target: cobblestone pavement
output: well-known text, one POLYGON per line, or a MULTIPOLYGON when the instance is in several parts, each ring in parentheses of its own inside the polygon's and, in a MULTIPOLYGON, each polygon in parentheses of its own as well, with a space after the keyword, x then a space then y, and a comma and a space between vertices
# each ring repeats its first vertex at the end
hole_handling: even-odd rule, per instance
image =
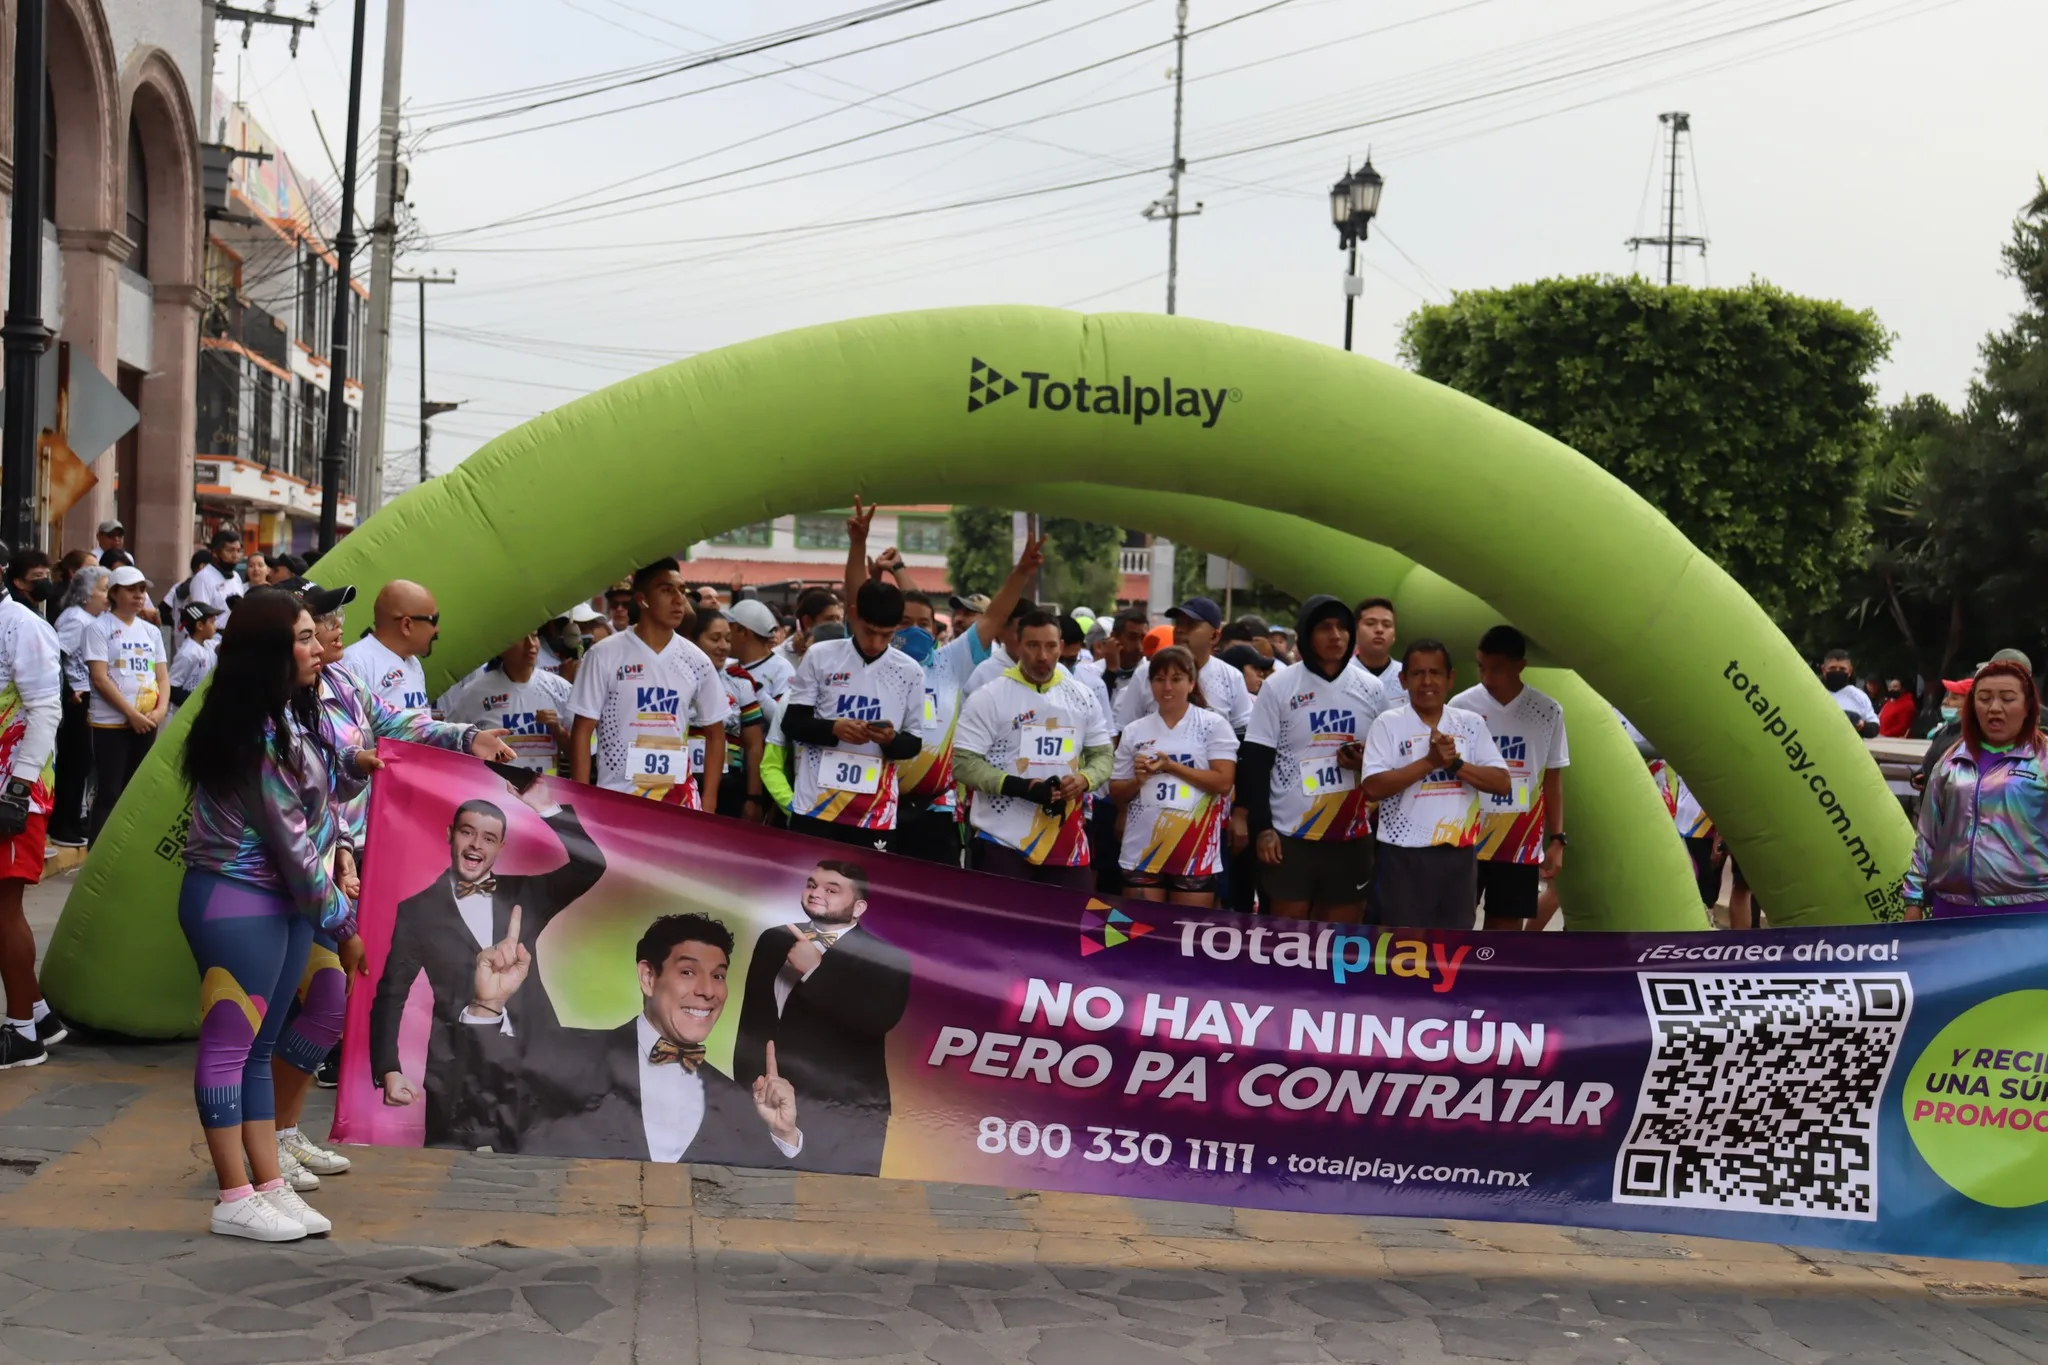
POLYGON ((211 1180, 190 1105, 190 1047, 77 1043, 43 1067, 0 1074, 0 1362, 140 1361, 227 1365, 312 1361, 434 1362, 438 1365, 786 1365, 803 1360, 1035 1365, 1532 1362, 1536 1365, 1931 1365, 2048 1362, 2048 1269, 1806 1252, 1775 1246, 1512 1225, 1314 1216, 905 1182, 432 1152, 352 1149, 356 1170, 328 1180, 313 1201, 337 1223, 334 1237, 271 1248, 205 1234, 211 1180))

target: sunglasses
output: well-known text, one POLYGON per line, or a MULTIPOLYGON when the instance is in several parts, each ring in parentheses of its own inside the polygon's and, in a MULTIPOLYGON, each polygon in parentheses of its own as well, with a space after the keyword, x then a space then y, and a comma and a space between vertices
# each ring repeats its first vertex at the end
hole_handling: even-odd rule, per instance
POLYGON ((439 624, 439 613, 432 614, 412 614, 405 617, 406 620, 423 623, 437 628, 439 624))

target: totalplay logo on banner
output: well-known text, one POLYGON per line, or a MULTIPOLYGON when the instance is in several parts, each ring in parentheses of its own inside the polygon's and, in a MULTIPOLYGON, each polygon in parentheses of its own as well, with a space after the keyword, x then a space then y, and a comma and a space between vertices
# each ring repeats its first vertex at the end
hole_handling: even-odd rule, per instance
POLYGON ((978 358, 971 358, 967 411, 974 413, 1022 390, 1028 409, 1110 416, 1128 416, 1136 426, 1148 419, 1198 419, 1201 429, 1215 428, 1226 403, 1242 401, 1242 389, 1227 386, 1215 388, 1176 386, 1171 376, 1141 377, 1125 374, 1118 381, 1098 383, 1079 376, 1061 380, 1044 371, 1021 371, 1017 376, 1023 385, 978 358))

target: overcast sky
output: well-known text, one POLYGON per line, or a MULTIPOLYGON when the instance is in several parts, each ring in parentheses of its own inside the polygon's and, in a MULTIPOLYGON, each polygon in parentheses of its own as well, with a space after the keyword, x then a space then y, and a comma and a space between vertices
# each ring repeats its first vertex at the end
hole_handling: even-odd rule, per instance
MULTIPOLYGON (((468 400, 458 415, 436 419, 433 465, 441 473, 489 438, 580 393, 691 353, 815 322, 922 307, 1012 302, 1107 310, 1163 310, 1166 231, 1139 214, 1166 190, 1172 119, 1172 0, 945 0, 690 72, 668 73, 689 56, 878 6, 875 0, 410 0, 404 88, 415 241, 400 269, 459 271, 459 284, 429 292, 429 396, 468 400), (610 72, 651 80, 508 117, 457 122, 587 87, 518 93, 610 72), (649 101, 647 107, 542 130, 535 125, 649 101)), ((1343 270, 1326 189, 1367 148, 1387 181, 1360 304, 1359 349, 1393 361, 1402 320, 1425 300, 1549 276, 1657 268, 1622 242, 1660 229, 1649 177, 1661 172, 1660 111, 1691 113, 1684 229, 1713 243, 1683 266, 1688 282, 1736 285, 1752 277, 1871 311, 1897 336, 1881 392, 1961 398, 1976 366, 1978 342, 2019 304, 1996 254, 2048 158, 2048 4, 2008 0, 1191 0, 1184 200, 1206 205, 1182 230, 1179 312, 1341 344, 1343 270)), ((217 80, 241 94, 309 178, 333 180, 321 133, 340 156, 351 6, 330 2, 293 62, 280 36, 222 28, 217 80)), ((397 296, 389 453, 394 467, 415 461, 416 291, 397 296)), ((383 5, 371 3, 365 141, 374 131, 383 5)))

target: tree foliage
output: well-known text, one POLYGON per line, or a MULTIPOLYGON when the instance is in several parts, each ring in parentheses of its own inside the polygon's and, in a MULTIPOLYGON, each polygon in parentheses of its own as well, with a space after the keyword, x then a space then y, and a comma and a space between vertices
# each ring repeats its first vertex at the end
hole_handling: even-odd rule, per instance
POLYGON ((2037 181, 2035 196, 2017 219, 2002 255, 2006 273, 2021 286, 2025 304, 2009 326, 1988 336, 1982 347, 1983 367, 1959 413, 1929 395, 1910 398, 1889 410, 1866 505, 1873 530, 1869 555, 1844 575, 1843 614, 1832 624, 1836 634, 1853 637, 1859 657, 1899 673, 1955 678, 1998 648, 2017 645, 2042 663, 2048 654, 2048 488, 2048 186, 2037 181))
MULTIPOLYGON (((1120 528, 1066 518, 1046 518, 1040 527, 1047 539, 1039 592, 1044 600, 1060 604, 1063 609, 1085 604, 1099 611, 1112 610, 1121 579, 1119 569, 1120 528)), ((948 565, 955 593, 996 593, 1014 565, 1011 512, 989 507, 954 507, 948 565)))
POLYGON ((1420 373, 1530 423, 1587 456, 1631 486, 1733 575, 1769 612, 1787 624, 1825 608, 1839 589, 1843 564, 1863 562, 1867 530, 1865 486, 1881 427, 1871 374, 1888 349, 1888 337, 1871 313, 1798 297, 1758 281, 1739 289, 1670 288, 1628 278, 1584 277, 1463 293, 1413 314, 1404 332, 1402 354, 1420 373))

